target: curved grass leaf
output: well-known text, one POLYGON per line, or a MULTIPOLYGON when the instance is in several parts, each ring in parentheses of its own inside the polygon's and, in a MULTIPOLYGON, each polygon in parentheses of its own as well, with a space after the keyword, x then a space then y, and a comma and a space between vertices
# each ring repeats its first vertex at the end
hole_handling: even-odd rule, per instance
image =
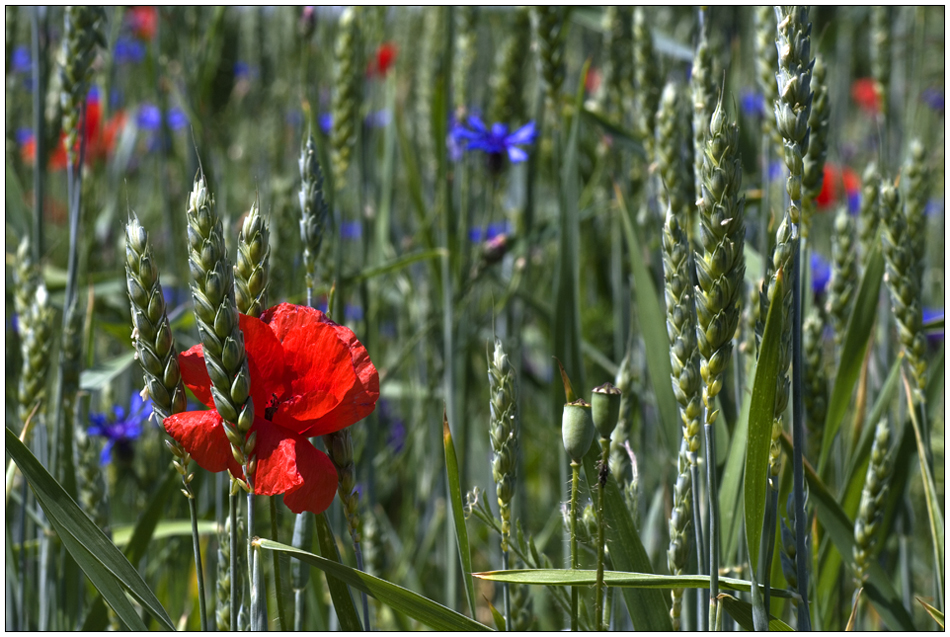
POLYGON ((645 160, 647 156, 645 150, 635 134, 616 123, 609 120, 601 114, 589 109, 585 107, 581 110, 582 115, 599 126, 616 141, 645 160))
POLYGON ((740 412, 728 449, 728 455, 722 476, 722 482, 719 491, 721 518, 721 563, 726 564, 735 563, 740 539, 740 521, 743 517, 744 501, 740 487, 742 482, 743 468, 748 438, 748 426, 751 401, 751 393, 747 391, 744 395, 740 412))
POLYGON ((921 471, 930 531, 934 551, 935 565, 939 586, 939 594, 943 595, 945 579, 944 521, 940 506, 940 501, 926 453, 927 445, 916 413, 921 405, 913 400, 911 389, 906 377, 902 375, 904 385, 907 397, 907 405, 914 405, 908 410, 917 445, 919 464, 921 471))
MULTIPOLYGON (((763 529, 768 488, 767 476, 771 435, 775 404, 776 383, 780 372, 779 367, 783 320, 782 302, 770 304, 755 370, 749 411, 744 479, 744 511, 748 552, 753 574, 758 570, 760 541, 763 529)), ((784 286, 784 273, 780 270, 776 277, 775 299, 781 299, 784 286)))
MULTIPOLYGON (((340 622, 341 629, 347 631, 362 631, 362 626, 354 603, 346 583, 336 576, 336 572, 331 569, 320 569, 325 571, 328 587, 335 611, 340 622)), ((341 568, 349 568, 342 565, 339 553, 335 539, 324 514, 315 515, 315 530, 320 550, 323 555, 320 559, 337 565, 341 568)), ((293 547, 285 547, 294 551, 293 547)))
POLYGON ((614 189, 627 242, 636 293, 636 306, 643 335, 647 365, 662 425, 661 431, 671 458, 675 458, 678 451, 680 424, 677 405, 670 379, 672 375, 666 321, 661 303, 649 271, 644 261, 634 226, 619 187, 614 183, 614 189))
MULTIPOLYGON (((596 582, 596 570, 544 569, 512 569, 504 571, 492 571, 472 574, 480 579, 517 584, 556 586, 593 586, 596 582)), ((604 583, 609 586, 622 588, 670 590, 676 588, 705 589, 709 587, 709 575, 659 575, 648 573, 604 571, 604 583)), ((721 589, 743 592, 751 592, 751 582, 734 578, 721 577, 719 580, 721 589)), ((772 589, 772 596, 794 598, 794 593, 784 589, 772 589)))
POLYGON ((446 467, 456 539, 462 568, 466 595, 473 618, 476 612, 474 587, 472 577, 472 565, 470 548, 463 507, 458 469, 458 461, 445 410, 443 416, 443 438, 446 467))
MULTIPOLYGON (((492 629, 480 623, 416 593, 384 580, 308 552, 266 539, 257 540, 261 549, 286 552, 292 557, 324 571, 328 576, 338 580, 372 596, 378 600, 436 630, 455 631, 483 631, 492 629)), ((321 516, 317 516, 318 526, 321 516)))
POLYGON ((80 378, 80 388, 89 391, 101 389, 117 377, 125 373, 134 361, 135 353, 133 350, 98 365, 82 371, 80 378))
MULTIPOLYGON (((613 566, 622 571, 652 575, 653 570, 648 556, 640 540, 621 493, 611 472, 608 472, 605 495, 604 520, 606 527, 607 545, 613 566)), ((622 593, 635 630, 672 631, 672 625, 669 613, 670 607, 669 596, 657 590, 625 588, 622 593)), ((583 460, 588 484, 598 484, 597 462, 601 454, 597 445, 593 445, 583 460)))
MULTIPOLYGON (((754 631, 752 607, 749 603, 737 599, 729 595, 721 594, 719 599, 725 609, 741 628, 747 631, 754 631)), ((769 631, 793 631, 793 629, 781 620, 776 618, 770 614, 768 625, 769 631)))
POLYGON ((37 498, 52 526, 60 536, 65 547, 96 587, 109 602, 127 625, 134 630, 142 621, 133 611, 134 618, 125 614, 126 608, 131 608, 122 591, 125 589, 168 630, 174 630, 174 626, 163 607, 138 573, 125 557, 89 519, 11 430, 6 428, 6 450, 16 462, 37 498))
MULTIPOLYGON (((815 502, 819 522, 826 531, 839 554, 846 557, 845 561, 849 566, 854 546, 854 523, 846 514, 810 464, 806 459, 804 463, 805 476, 808 483, 809 493, 809 500, 815 502)), ((864 591, 887 626, 892 630, 915 630, 914 623, 903 605, 901 596, 895 591, 889 579, 878 562, 872 559, 868 568, 868 577, 864 584, 864 591)), ((785 451, 791 454, 792 444, 787 432, 783 432, 781 439, 785 451)))
POLYGON ((362 282, 385 274, 390 274, 408 266, 421 261, 440 258, 446 256, 447 252, 444 248, 436 248, 427 250, 420 250, 404 255, 398 257, 380 265, 367 268, 361 271, 350 278, 344 279, 347 284, 353 284, 362 282))
POLYGON ((821 450, 818 467, 819 474, 823 475, 829 458, 831 445, 845 415, 851 399, 851 395, 858 378, 872 332, 884 268, 884 262, 879 245, 876 245, 869 258, 848 323, 839 365, 829 400, 826 418, 822 432, 821 450))
POLYGON ((916 597, 917 600, 933 618, 939 626, 941 630, 945 630, 945 617, 943 612, 927 603, 919 597, 916 597))

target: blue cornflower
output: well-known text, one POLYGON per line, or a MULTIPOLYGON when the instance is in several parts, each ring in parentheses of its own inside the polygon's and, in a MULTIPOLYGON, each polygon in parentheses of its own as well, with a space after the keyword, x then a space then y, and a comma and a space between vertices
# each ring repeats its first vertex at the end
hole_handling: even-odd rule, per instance
POLYGON ((107 441, 100 455, 100 465, 105 465, 111 462, 114 448, 123 457, 130 457, 132 450, 131 443, 143 432, 142 424, 152 415, 152 403, 150 399, 144 401, 140 394, 132 394, 130 407, 127 415, 123 406, 119 405, 114 406, 111 419, 107 414, 90 414, 91 422, 87 429, 87 434, 105 437, 107 441))
POLYGON ((860 212, 861 194, 859 190, 855 190, 847 193, 847 205, 849 214, 856 215, 860 212))
POLYGON ((372 128, 385 128, 391 120, 391 112, 387 109, 383 109, 378 111, 368 114, 364 120, 367 127, 372 128))
POLYGON ((512 163, 519 163, 528 159, 528 153, 518 146, 533 144, 537 133, 534 121, 530 122, 512 133, 508 133, 508 124, 494 123, 489 130, 477 115, 471 115, 468 119, 468 125, 472 128, 467 128, 458 123, 451 128, 450 135, 465 150, 482 150, 489 155, 489 164, 492 169, 497 170, 501 169, 501 160, 506 153, 512 163))
POLYGON ((342 239, 349 240, 355 240, 361 238, 361 223, 358 221, 350 221, 341 223, 340 232, 342 239))
POLYGON ((740 106, 744 115, 752 117, 763 117, 766 113, 764 96, 752 88, 747 87, 742 90, 740 98, 740 106))
MULTIPOLYGON (((929 323, 944 319, 944 308, 923 308, 922 315, 922 323, 925 329, 929 323)), ((926 330, 927 341, 935 345, 943 341, 945 329, 941 327, 934 329, 926 330)))
POLYGON ((479 243, 483 241, 485 233, 485 229, 481 227, 474 227, 469 229, 469 240, 474 243, 479 243))
POLYGON ((945 99, 943 90, 935 87, 931 87, 924 90, 921 96, 922 101, 935 111, 941 113, 943 113, 945 109, 945 99))
POLYGON ((15 137, 16 141, 19 146, 23 146, 33 140, 33 134, 31 128, 22 127, 17 130, 15 137))
POLYGON ((168 112, 166 118, 169 128, 173 131, 177 131, 187 126, 188 122, 187 117, 182 110, 176 107, 172 107, 168 112))
POLYGON ((784 161, 779 160, 775 160, 770 163, 768 169, 768 175, 769 181, 773 181, 781 179, 783 175, 783 171, 785 167, 784 161))
POLYGON ((344 316, 346 321, 361 321, 364 317, 364 313, 362 307, 358 305, 347 304, 344 309, 344 316))
POLYGON ((120 37, 116 40, 114 52, 114 59, 117 64, 136 64, 143 61, 146 53, 144 44, 135 38, 120 37))
POLYGON ((326 134, 330 134, 332 128, 333 122, 333 118, 331 113, 327 112, 321 114, 318 119, 318 123, 322 131, 326 134))
POLYGON ((152 131, 160 129, 161 124, 161 112, 158 106, 148 103, 144 103, 139 106, 137 113, 136 122, 138 127, 144 130, 152 131))
POLYGON ((29 50, 26 46, 17 46, 12 53, 11 60, 11 70, 15 73, 30 73, 32 69, 31 60, 31 56, 29 50))
POLYGON ((933 198, 928 200, 927 204, 925 206, 925 215, 929 217, 942 216, 944 211, 944 200, 939 198, 933 198))
POLYGON ((247 63, 243 61, 236 61, 233 67, 234 76, 236 81, 244 79, 252 79, 256 74, 254 69, 247 63))
POLYGON ((825 258, 818 253, 813 251, 810 258, 812 285, 813 292, 817 295, 823 294, 828 284, 831 274, 831 265, 825 258))
POLYGON ((489 224, 486 230, 486 239, 489 241, 496 238, 501 235, 510 233, 510 224, 506 221, 502 221, 489 224))

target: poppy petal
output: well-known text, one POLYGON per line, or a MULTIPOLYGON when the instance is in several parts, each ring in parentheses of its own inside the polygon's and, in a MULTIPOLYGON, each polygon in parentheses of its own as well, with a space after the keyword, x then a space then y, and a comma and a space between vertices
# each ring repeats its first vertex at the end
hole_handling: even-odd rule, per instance
POLYGON ((295 513, 301 513, 307 511, 317 514, 324 512, 332 502, 338 486, 338 476, 335 468, 327 456, 322 452, 313 447, 306 439, 301 438, 302 442, 297 444, 296 448, 297 456, 297 465, 304 482, 297 488, 284 494, 284 503, 295 513))
POLYGON ((198 344, 179 355, 179 365, 183 382, 193 393, 198 400, 210 408, 214 409, 214 401, 210 390, 211 382, 205 364, 202 345, 198 344))
POLYGON ((257 461, 257 466, 254 476, 254 492, 259 495, 275 495, 295 489, 303 483, 303 478, 300 474, 297 449, 304 445, 312 447, 311 443, 302 437, 257 417, 251 431, 252 435, 256 430, 257 435, 254 451, 257 461))
POLYGON ((285 394, 284 376, 285 372, 284 350, 280 341, 269 326, 256 317, 247 316, 242 314, 239 318, 241 331, 243 332, 247 353, 251 384, 251 392, 254 402, 256 415, 262 416, 274 393, 280 398, 285 394))
POLYGON ((222 419, 215 410, 178 413, 164 419, 164 426, 167 433, 178 442, 188 452, 198 465, 208 471, 215 473, 229 469, 233 475, 243 478, 243 472, 233 457, 230 445, 226 436, 222 419))

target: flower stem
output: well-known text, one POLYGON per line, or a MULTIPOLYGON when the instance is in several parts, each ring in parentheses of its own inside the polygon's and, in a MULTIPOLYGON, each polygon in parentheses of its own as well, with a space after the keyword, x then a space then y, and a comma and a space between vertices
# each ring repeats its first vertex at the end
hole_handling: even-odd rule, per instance
MULTIPOLYGON (((505 629, 509 632, 513 630, 511 623, 511 614, 510 593, 509 584, 505 581, 502 586, 503 600, 503 606, 505 621, 505 629)), ((502 550, 502 570, 508 570, 509 566, 509 554, 507 550, 502 550)))
MULTIPOLYGON (((577 516, 577 500, 579 477, 579 464, 574 461, 571 462, 572 474, 570 509, 570 536, 571 566, 572 570, 578 570, 578 546, 576 530, 577 516)), ((578 598, 579 592, 577 586, 572 586, 571 591, 571 631, 578 631, 578 598)))
POLYGON ((796 253, 793 259, 793 312, 792 335, 792 385, 793 411, 792 415, 793 433, 793 484, 795 508, 796 562, 798 589, 801 600, 798 606, 798 630, 811 631, 811 625, 808 601, 808 581, 807 562, 808 554, 806 541, 808 532, 805 511, 805 495, 803 461, 804 440, 805 438, 803 412, 802 326, 801 315, 802 294, 801 287, 801 238, 798 238, 794 249, 796 253))
POLYGON ((45 92, 42 63, 45 58, 41 40, 40 9, 37 5, 31 12, 31 55, 33 79, 32 88, 33 126, 35 145, 35 157, 33 181, 34 201, 34 208, 32 242, 33 258, 34 262, 40 264, 43 252, 43 181, 45 174, 45 122, 43 106, 43 99, 45 92))
POLYGON ((205 586, 198 531, 197 520, 198 519, 196 501, 189 486, 184 485, 188 492, 189 514, 190 512, 194 558, 196 569, 198 594, 199 598, 199 609, 201 630, 205 632, 209 630, 207 618, 207 613, 205 591, 205 586))
POLYGON ((231 490, 229 498, 229 518, 230 526, 229 530, 230 548, 230 581, 231 585, 230 598, 230 630, 235 633, 238 629, 237 625, 239 610, 237 583, 238 569, 238 539, 237 516, 238 501, 237 488, 233 478, 231 481, 231 490))
POLYGON ((604 595, 604 562, 605 544, 604 529, 605 525, 604 516, 604 505, 606 478, 608 468, 610 448, 610 439, 601 437, 600 442, 602 451, 600 475, 604 477, 599 481, 597 518, 598 522, 597 549, 597 572, 595 590, 595 614, 594 625, 598 631, 606 630, 603 619, 604 595))

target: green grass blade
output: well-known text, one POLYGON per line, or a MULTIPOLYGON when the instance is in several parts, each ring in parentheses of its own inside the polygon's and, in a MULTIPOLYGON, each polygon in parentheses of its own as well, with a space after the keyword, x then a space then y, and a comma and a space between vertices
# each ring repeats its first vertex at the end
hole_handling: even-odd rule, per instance
POLYGON ((120 355, 110 360, 88 369, 82 370, 80 378, 80 388, 89 391, 101 389, 106 386, 119 376, 125 374, 136 358, 134 350, 120 355))
POLYGON ((647 365, 662 426, 662 431, 670 457, 675 458, 678 452, 680 423, 677 405, 670 380, 672 374, 665 314, 649 271, 644 261, 634 224, 625 204, 621 191, 615 184, 614 188, 628 248, 636 293, 636 306, 643 335, 647 365))
POLYGON ((941 630, 945 630, 945 618, 944 613, 927 603, 919 597, 916 597, 917 600, 933 618, 939 626, 941 630))
MULTIPOLYGON (((436 630, 455 631, 482 631, 491 629, 484 625, 425 597, 389 582, 305 551, 265 539, 261 539, 258 544, 262 549, 286 552, 291 556, 323 571, 337 580, 372 596, 378 600, 436 630)), ((319 529, 319 521, 322 516, 317 516, 319 529)))
MULTIPOLYGON (((832 542, 849 567, 854 545, 854 523, 841 508, 836 500, 809 463, 805 462, 805 476, 808 483, 810 501, 815 503, 819 522, 825 529, 832 542)), ((903 606, 900 594, 895 591, 889 579, 878 562, 871 560, 868 570, 868 578, 864 585, 864 591, 884 621, 891 630, 915 630, 912 619, 903 606)), ((786 432, 782 434, 782 444, 788 454, 791 450, 791 442, 786 432)))
MULTIPOLYGON (((493 571, 473 574, 479 579, 517 584, 555 586, 593 586, 596 581, 596 570, 542 569, 512 569, 504 571, 493 571)), ((675 588, 703 589, 709 587, 709 575, 661 575, 633 572, 603 571, 605 585, 622 588, 669 590, 675 588)), ((734 578, 719 578, 721 589, 742 592, 751 592, 751 582, 734 578)), ((777 597, 795 598, 795 593, 782 589, 773 589, 771 593, 777 597)))
MULTIPOLYGON (((322 569, 325 573, 328 587, 335 611, 340 622, 341 629, 345 631, 362 631, 362 626, 355 606, 344 578, 339 578, 335 569, 322 569)), ((322 556, 321 560, 335 564, 341 568, 349 568, 342 565, 335 539, 324 514, 315 515, 315 531, 322 556)), ((285 547, 292 551, 297 551, 291 547, 285 547)), ((268 548, 262 544, 262 548, 268 548)))
MULTIPOLYGON (((721 594, 719 599, 725 609, 741 628, 747 631, 754 631, 752 607, 749 603, 739 600, 729 595, 721 594)), ((793 631, 793 629, 781 620, 776 618, 770 614, 768 626, 770 631, 793 631)))
POLYGON ((826 418, 822 432, 822 439, 818 470, 819 474, 823 475, 830 455, 831 445, 846 414, 853 390, 858 379, 872 332, 884 269, 884 262, 879 245, 875 247, 869 258, 848 323, 839 365, 829 400, 826 418))
POLYGON ((380 265, 367 268, 358 273, 351 278, 346 280, 347 284, 355 284, 386 274, 390 274, 415 263, 421 261, 440 258, 446 255, 446 250, 439 248, 428 250, 420 250, 394 259, 380 265))
POLYGON ((446 467, 456 539, 462 568, 466 595, 473 618, 476 613, 474 587, 472 577, 472 565, 470 548, 463 507, 458 469, 458 461, 446 414, 443 413, 443 438, 446 467))
POLYGON ((729 453, 723 472, 720 488, 721 534, 721 563, 726 565, 735 563, 740 539, 740 521, 743 517, 744 504, 741 489, 744 463, 748 437, 748 425, 751 402, 751 393, 745 391, 741 408, 729 447, 729 453))
POLYGON ((906 377, 902 375, 904 385, 909 405, 914 405, 908 410, 916 441, 919 463, 921 470, 929 525, 934 552, 935 566, 939 583, 939 594, 943 594, 945 579, 944 521, 940 506, 940 501, 931 469, 927 460, 926 452, 926 444, 916 412, 920 405, 914 403, 910 386, 906 377))
MULTIPOLYGON (((760 541, 763 529, 767 496, 767 477, 777 378, 783 370, 779 370, 779 361, 783 322, 782 302, 770 303, 757 363, 755 368, 749 412, 744 477, 744 511, 748 552, 753 574, 758 570, 760 541)), ((776 278, 775 299, 781 299, 785 274, 780 271, 776 278)))
MULTIPOLYGON (((613 566, 621 571, 652 574, 653 569, 628 511, 622 495, 612 474, 608 472, 605 496, 604 521, 606 525, 607 545, 613 566)), ((632 621, 636 630, 661 631, 672 631, 672 624, 669 614, 670 606, 669 596, 657 590, 641 589, 624 589, 623 596, 632 621)), ((601 453, 595 444, 584 458, 584 468, 589 485, 598 483, 597 461, 601 453)))
POLYGON ((613 140, 619 143, 623 147, 631 151, 643 159, 647 158, 646 152, 634 133, 625 129, 620 125, 611 121, 601 114, 584 107, 581 112, 584 117, 601 127, 605 133, 609 134, 613 140))
POLYGON ((122 586, 168 630, 174 630, 174 626, 158 600, 126 558, 88 518, 11 430, 6 428, 6 450, 14 460, 29 483, 52 526, 61 537, 66 548, 93 583, 119 613, 122 603, 110 597, 118 586, 122 586))

